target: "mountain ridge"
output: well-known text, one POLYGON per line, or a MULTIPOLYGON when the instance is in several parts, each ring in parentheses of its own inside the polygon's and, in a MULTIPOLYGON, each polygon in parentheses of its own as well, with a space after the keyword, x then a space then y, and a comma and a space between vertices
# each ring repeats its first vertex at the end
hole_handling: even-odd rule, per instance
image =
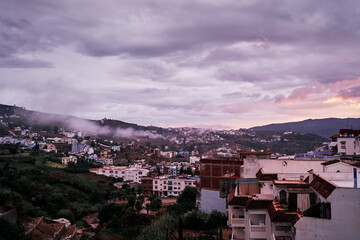
MULTIPOLYGON (((110 119, 93 120, 81 118, 69 115, 50 113, 46 113, 38 111, 26 109, 22 107, 0 104, 0 116, 5 114, 9 115, 14 114, 22 115, 20 120, 26 119, 28 120, 24 124, 34 125, 34 122, 38 124, 49 124, 47 123, 55 124, 59 126, 73 127, 75 129, 80 129, 86 126, 93 126, 100 127, 105 126, 111 129, 119 128, 126 129, 130 128, 136 131, 144 131, 148 130, 161 131, 161 132, 166 131, 166 128, 151 126, 144 126, 133 123, 124 122, 120 120, 110 119)), ((308 119, 299 121, 280 123, 273 123, 249 128, 250 130, 259 131, 289 131, 303 133, 309 133, 328 138, 333 135, 338 133, 341 128, 349 128, 360 129, 360 118, 325 118, 323 119, 308 119)))
POLYGON ((260 131, 290 131, 297 132, 310 133, 318 135, 329 138, 331 136, 338 133, 339 129, 350 128, 356 129, 360 128, 360 118, 325 118, 323 119, 307 119, 302 121, 281 123, 276 123, 260 126, 249 128, 256 131, 262 130, 260 131))
POLYGON ((133 131, 144 131, 149 130, 162 131, 166 130, 159 127, 149 126, 144 126, 132 123, 128 123, 123 121, 111 119, 91 120, 68 115, 49 113, 40 112, 40 111, 29 110, 22 107, 0 104, 0 116, 4 117, 5 115, 10 116, 12 115, 20 117, 11 119, 18 125, 22 125, 26 127, 34 127, 41 126, 42 129, 48 125, 61 127, 78 131, 85 130, 92 132, 100 132, 100 135, 103 130, 107 133, 114 131, 118 129, 130 129, 133 131))

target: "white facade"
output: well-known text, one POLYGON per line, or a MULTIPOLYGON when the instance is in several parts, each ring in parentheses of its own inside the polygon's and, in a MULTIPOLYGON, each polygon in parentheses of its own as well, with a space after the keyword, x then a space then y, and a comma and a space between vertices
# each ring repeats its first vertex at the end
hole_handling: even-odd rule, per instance
POLYGON ((94 149, 95 148, 86 146, 85 148, 85 152, 89 154, 94 154, 94 149))
POLYGON ((211 211, 215 209, 223 213, 226 213, 226 205, 227 199, 225 198, 221 198, 220 195, 220 191, 213 190, 201 189, 200 192, 200 200, 197 200, 197 203, 201 210, 210 213, 211 211))
POLYGON ((196 180, 194 180, 183 178, 157 178, 153 179, 153 192, 159 194, 159 195, 170 196, 179 196, 181 192, 185 189, 186 186, 196 187, 196 180))
POLYGON ((99 175, 104 175, 108 177, 120 178, 121 177, 125 181, 129 181, 139 183, 141 183, 141 179, 142 177, 146 177, 149 171, 148 169, 134 168, 123 167, 113 166, 104 166, 103 168, 91 169, 90 170, 90 171, 99 175))
POLYGON ((268 213, 267 210, 259 209, 255 209, 257 210, 251 210, 245 211, 245 224, 249 227, 245 227, 245 239, 266 239, 270 240, 271 232, 271 221, 268 213))
POLYGON ((62 164, 63 164, 67 165, 69 162, 72 162, 76 164, 77 162, 77 158, 74 156, 71 156, 67 157, 63 157, 62 160, 62 164))
POLYGON ((317 174, 326 179, 336 184, 337 186, 342 187, 356 188, 360 188, 360 168, 357 167, 345 162, 335 162, 335 163, 323 166, 323 172, 318 172, 317 174), (354 173, 356 176, 356 178, 354 178, 354 173))
POLYGON ((336 188, 326 200, 331 204, 331 219, 327 219, 303 216, 295 225, 296 231, 296 240, 303 240, 324 239, 328 240, 349 239, 359 239, 360 213, 360 189, 346 188, 336 188))
POLYGON ((118 152, 121 150, 121 146, 113 146, 111 147, 113 151, 118 152))
MULTIPOLYGON (((248 210, 245 206, 237 205, 228 205, 228 224, 232 229, 232 240, 248 240, 259 239, 274 240, 280 237, 282 237, 278 239, 283 239, 283 237, 288 237, 293 240, 295 239, 294 228, 291 223, 286 221, 282 222, 274 222, 272 221, 267 208, 265 204, 263 209, 259 208, 251 208, 251 206, 248 210)), ((249 196, 242 196, 238 195, 237 197, 243 197, 247 200, 255 202, 264 200, 271 204, 272 199, 260 199, 252 198, 249 196)))
POLYGON ((104 164, 109 165, 113 165, 113 159, 111 158, 107 158, 103 160, 104 164))
POLYGON ((316 172, 323 172, 323 166, 321 163, 325 162, 322 160, 290 160, 268 159, 255 159, 245 158, 243 168, 243 178, 256 178, 256 174, 261 167, 265 173, 280 173, 293 174, 294 178, 298 178, 303 175, 305 176, 310 169, 312 169, 316 172))
MULTIPOLYGON (((270 217, 270 212, 269 207, 262 209, 247 209, 249 201, 244 201, 248 204, 229 204, 228 209, 228 223, 232 228, 232 239, 264 239, 273 240, 277 237, 288 237, 293 240, 332 239, 359 239, 358 230, 360 223, 360 193, 358 176, 360 172, 358 168, 348 163, 337 161, 323 162, 322 170, 314 175, 312 170, 308 172, 309 180, 310 184, 299 180, 272 180, 268 179, 272 174, 266 176, 266 171, 262 176, 269 180, 257 180, 261 183, 260 193, 255 196, 238 195, 236 190, 233 194, 236 197, 246 197, 253 200, 264 200, 269 199, 276 210, 283 215, 285 205, 291 209, 296 209, 286 213, 300 217, 292 221, 281 218, 284 221, 274 220, 271 216, 277 216, 273 211, 270 217), (287 199, 283 203, 281 199, 287 199)), ((294 174, 288 174, 282 173, 277 175, 277 179, 281 179, 294 174)), ((229 195, 229 201, 233 198, 229 195)))
POLYGON ((337 137, 338 154, 343 155, 360 155, 360 144, 359 137, 339 137, 338 139, 337 137))
POLYGON ((181 166, 177 166, 178 165, 174 166, 170 166, 168 172, 169 175, 174 176, 178 176, 179 174, 179 173, 181 166))
POLYGON ((194 156, 190 156, 189 160, 190 162, 191 163, 195 163, 200 161, 200 157, 194 156))

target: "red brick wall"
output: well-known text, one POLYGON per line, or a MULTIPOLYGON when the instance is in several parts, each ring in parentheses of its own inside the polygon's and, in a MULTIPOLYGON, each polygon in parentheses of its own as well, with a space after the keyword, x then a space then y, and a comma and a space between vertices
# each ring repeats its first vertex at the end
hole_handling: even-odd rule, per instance
POLYGON ((243 163, 244 162, 237 159, 202 159, 200 160, 201 168, 200 176, 201 178, 201 188, 203 188, 215 190, 219 190, 219 178, 227 173, 232 173, 239 174, 240 172, 240 168, 243 163))

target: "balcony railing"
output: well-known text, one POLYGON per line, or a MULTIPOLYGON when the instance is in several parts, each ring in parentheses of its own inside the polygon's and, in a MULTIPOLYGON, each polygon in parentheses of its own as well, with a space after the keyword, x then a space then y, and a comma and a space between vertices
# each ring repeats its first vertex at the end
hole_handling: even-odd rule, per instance
POLYGON ((245 222, 245 219, 243 218, 232 218, 231 222, 232 226, 244 226, 245 222))
POLYGON ((250 232, 266 232, 266 226, 260 225, 251 225, 250 228, 250 232))

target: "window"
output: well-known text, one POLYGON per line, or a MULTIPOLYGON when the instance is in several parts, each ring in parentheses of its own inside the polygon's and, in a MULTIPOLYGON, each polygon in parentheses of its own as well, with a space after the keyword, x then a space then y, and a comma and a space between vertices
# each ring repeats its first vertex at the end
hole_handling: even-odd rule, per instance
POLYGON ((291 226, 275 226, 275 231, 279 231, 290 232, 291 230, 291 226))
POLYGON ((286 204, 286 191, 285 190, 281 190, 279 193, 280 197, 280 203, 286 204))
POLYGON ((341 144, 341 149, 346 149, 346 141, 342 141, 340 142, 341 144))

